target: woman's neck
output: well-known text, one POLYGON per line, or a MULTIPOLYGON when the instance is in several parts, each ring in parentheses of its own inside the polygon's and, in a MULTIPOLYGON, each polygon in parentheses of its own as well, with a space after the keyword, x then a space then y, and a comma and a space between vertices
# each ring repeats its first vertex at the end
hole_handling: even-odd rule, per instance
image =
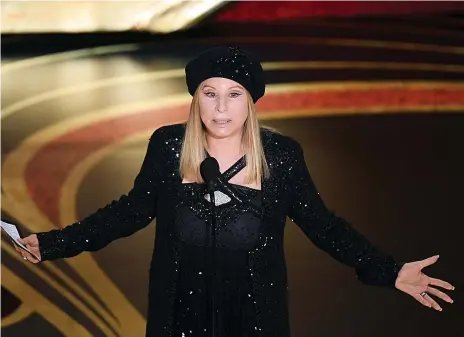
POLYGON ((236 158, 242 156, 241 140, 242 136, 240 133, 236 135, 231 135, 230 137, 222 138, 216 138, 206 135, 207 146, 207 150, 210 155, 218 159, 221 158, 236 158))

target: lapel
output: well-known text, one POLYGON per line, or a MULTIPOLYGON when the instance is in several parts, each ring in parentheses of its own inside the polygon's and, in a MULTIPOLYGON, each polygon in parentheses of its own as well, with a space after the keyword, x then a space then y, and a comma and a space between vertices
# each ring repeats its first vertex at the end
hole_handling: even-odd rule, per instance
POLYGON ((267 133, 266 131, 262 131, 262 141, 264 152, 270 171, 271 175, 269 179, 263 180, 261 181, 263 217, 272 218, 274 215, 277 208, 276 205, 276 197, 278 201, 277 204, 280 202, 276 182, 276 178, 278 174, 272 164, 274 159, 275 153, 271 137, 267 133))

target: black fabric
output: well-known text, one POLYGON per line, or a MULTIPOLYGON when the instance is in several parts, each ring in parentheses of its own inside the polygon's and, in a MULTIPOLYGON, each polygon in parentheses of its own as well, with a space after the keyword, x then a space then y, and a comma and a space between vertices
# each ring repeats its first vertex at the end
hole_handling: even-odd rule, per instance
POLYGON ((204 80, 214 77, 220 77, 230 79, 240 84, 249 92, 255 103, 265 94, 265 82, 263 69, 259 61, 253 53, 236 47, 228 47, 222 46, 208 49, 190 61, 185 67, 186 81, 189 93, 193 96, 197 88, 204 80))
MULTIPOLYGON (((288 215, 315 245, 342 263, 352 268, 362 283, 393 288, 399 271, 403 264, 379 250, 345 220, 326 208, 306 166, 301 146, 291 138, 262 128, 261 135, 264 152, 270 169, 270 178, 261 180, 261 193, 243 189, 239 191, 248 193, 248 200, 257 200, 261 209, 259 221, 251 216, 249 204, 232 203, 218 207, 218 227, 223 236, 219 241, 222 245, 220 255, 223 263, 220 277, 231 280, 221 296, 222 303, 228 303, 230 312, 222 316, 224 331, 238 327, 245 335, 253 333, 259 337, 291 337, 287 297, 287 273, 283 243, 286 219, 288 215), (252 304, 244 297, 251 290, 252 304), (250 320, 239 324, 241 318, 250 320), (253 326, 254 333, 247 331, 253 326)), ((145 227, 156 217, 156 234, 150 272, 146 336, 151 337, 170 337, 195 336, 182 328, 199 328, 208 317, 202 312, 201 301, 194 301, 199 320, 181 320, 179 314, 185 307, 178 305, 178 301, 186 298, 189 285, 201 289, 201 282, 194 277, 205 256, 202 252, 205 225, 210 225, 211 211, 205 196, 207 186, 193 183, 183 184, 178 171, 180 153, 185 132, 185 123, 162 127, 153 133, 141 169, 130 192, 78 222, 61 229, 37 234, 43 261, 74 256, 84 251, 95 251, 103 248, 114 240, 131 234, 145 227)))
MULTIPOLYGON (((218 207, 222 215, 218 224, 216 256, 217 264, 215 283, 215 290, 218 312, 218 327, 217 336, 226 337, 250 337, 257 336, 255 328, 253 294, 248 262, 248 252, 258 245, 261 221, 249 212, 245 212, 236 217, 233 202, 231 201, 218 207)), ((193 210, 188 206, 191 195, 191 186, 183 185, 181 194, 186 203, 178 209, 176 216, 176 233, 183 242, 184 246, 179 267, 179 276, 174 307, 174 336, 184 336, 211 337, 211 294, 209 284, 211 255, 209 238, 211 226, 207 223, 193 210)), ((237 186, 246 196, 260 204, 260 191, 237 186)))

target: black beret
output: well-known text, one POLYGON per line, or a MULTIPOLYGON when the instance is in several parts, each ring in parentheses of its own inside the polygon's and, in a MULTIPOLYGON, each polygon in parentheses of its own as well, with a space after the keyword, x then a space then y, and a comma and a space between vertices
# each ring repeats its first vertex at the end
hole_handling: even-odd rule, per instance
POLYGON ((220 77, 230 79, 242 85, 250 94, 255 104, 265 93, 265 83, 263 69, 258 59, 251 52, 235 47, 220 46, 212 48, 205 51, 189 61, 185 68, 186 77, 186 81, 189 93, 193 96, 197 88, 204 80, 214 77, 220 77))

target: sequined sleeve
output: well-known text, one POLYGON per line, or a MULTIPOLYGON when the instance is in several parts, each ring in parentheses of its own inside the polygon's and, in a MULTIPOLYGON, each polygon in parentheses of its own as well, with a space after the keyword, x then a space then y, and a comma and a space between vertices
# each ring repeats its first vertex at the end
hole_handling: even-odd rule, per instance
POLYGON ((150 139, 147 151, 140 170, 134 181, 132 189, 127 193, 80 221, 61 229, 37 233, 42 261, 72 257, 84 251, 96 251, 104 247, 116 239, 128 236, 145 227, 154 219, 156 210, 158 172, 156 155, 160 146, 159 137, 156 130, 150 139))
POLYGON ((356 230, 344 219, 338 216, 333 212, 328 210, 320 196, 307 168, 301 146, 296 141, 291 154, 292 161, 290 172, 291 186, 291 195, 288 215, 302 230, 315 245, 326 252, 339 261, 355 269, 358 279, 365 284, 381 286, 394 287, 396 278, 402 264, 389 255, 384 254, 375 247, 360 233, 356 230))

